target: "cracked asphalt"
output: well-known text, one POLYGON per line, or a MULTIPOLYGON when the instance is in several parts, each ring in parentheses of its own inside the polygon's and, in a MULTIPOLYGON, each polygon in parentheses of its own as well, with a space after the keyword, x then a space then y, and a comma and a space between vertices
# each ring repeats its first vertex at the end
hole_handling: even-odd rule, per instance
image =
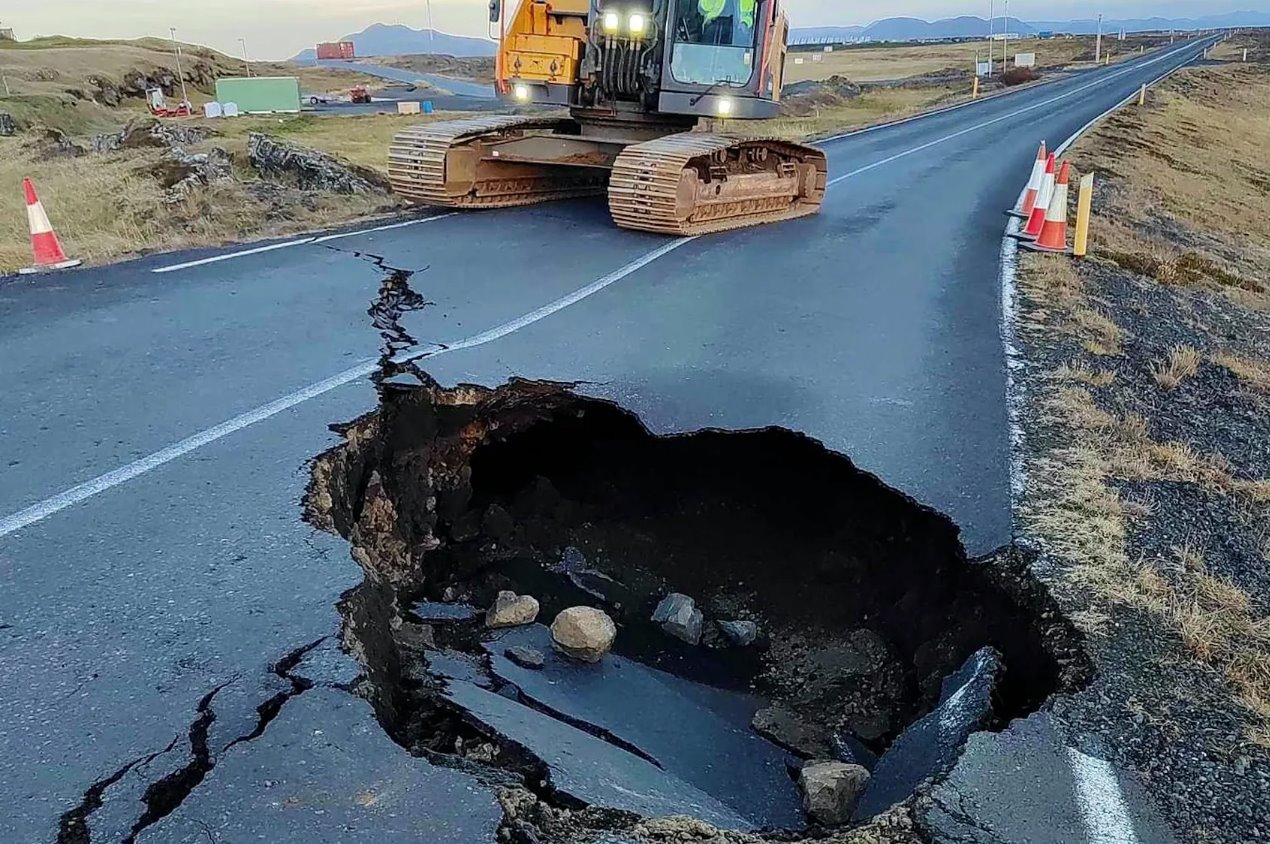
MULTIPOLYGON (((807 432, 962 525, 967 547, 978 554, 1010 540, 1009 452, 998 260, 1005 210, 1018 194, 1039 140, 1059 141, 1149 80, 1196 57, 1196 44, 925 119, 829 142, 831 178, 840 178, 819 217, 689 242, 587 296, 529 322, 521 319, 667 244, 665 240, 612 228, 601 203, 582 202, 443 219, 339 240, 340 250, 301 245, 157 275, 151 269, 217 255, 211 250, 0 284, 0 527, 0 787, 0 840, 13 842, 314 840, 491 841, 500 814, 489 788, 465 774, 414 760, 385 736, 362 701, 344 692, 354 667, 334 646, 338 597, 362 579, 342 541, 306 527, 298 511, 309 459, 337 441, 326 427, 372 408, 376 398, 366 378, 349 377, 220 435, 212 427, 375 359, 381 342, 366 313, 383 280, 379 265, 413 270, 412 287, 436 305, 408 315, 410 334, 440 349, 504 324, 515 329, 423 363, 441 382, 497 383, 513 375, 583 382, 588 393, 617 400, 658 432, 781 425, 807 432), (123 481, 109 474, 149 455, 159 455, 123 481), (81 483, 88 493, 68 507, 57 497, 81 483), (209 435, 166 456, 164 450, 209 430, 209 435), (39 518, 12 518, 34 506, 39 518)), ((1055 816, 1037 809, 1036 800, 1073 800, 1061 816, 1074 841, 1106 841, 1081 832, 1080 784, 1066 790, 961 802, 964 812, 1009 812, 988 841, 1042 841, 1055 816)), ((1045 776, 1061 738, 1032 736, 1020 751, 1009 733, 972 743, 979 768, 960 766, 949 787, 971 796, 998 760, 1017 754, 1045 776)), ((1149 805, 1127 788, 1142 841, 1152 841, 1149 805)))

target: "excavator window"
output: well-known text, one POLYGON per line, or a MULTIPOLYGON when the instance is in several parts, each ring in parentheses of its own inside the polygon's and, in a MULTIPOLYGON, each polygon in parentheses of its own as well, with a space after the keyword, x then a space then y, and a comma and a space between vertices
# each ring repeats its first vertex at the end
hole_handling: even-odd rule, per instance
POLYGON ((753 72, 759 0, 677 0, 671 68, 672 75, 676 81, 690 84, 743 86, 750 80, 753 72))

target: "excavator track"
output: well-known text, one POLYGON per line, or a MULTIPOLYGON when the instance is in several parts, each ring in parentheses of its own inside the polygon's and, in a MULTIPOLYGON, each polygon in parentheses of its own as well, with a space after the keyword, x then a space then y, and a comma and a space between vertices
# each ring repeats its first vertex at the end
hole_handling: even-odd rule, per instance
POLYGON ((736 138, 688 131, 627 147, 617 158, 609 184, 609 204, 614 221, 621 227, 675 235, 700 235, 791 219, 816 213, 823 203, 827 177, 827 159, 817 148, 773 138, 736 138))
POLYGON ((547 166, 514 162, 501 162, 485 152, 484 145, 529 133, 549 133, 566 129, 570 121, 501 115, 419 124, 397 134, 389 148, 388 175, 394 191, 413 203, 460 208, 495 208, 521 206, 574 197, 603 195, 608 178, 608 171, 594 168, 547 166))

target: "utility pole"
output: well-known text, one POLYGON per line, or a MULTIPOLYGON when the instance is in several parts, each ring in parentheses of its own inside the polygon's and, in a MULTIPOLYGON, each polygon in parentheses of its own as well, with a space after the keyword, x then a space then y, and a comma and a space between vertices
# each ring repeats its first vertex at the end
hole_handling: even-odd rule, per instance
POLYGON ((433 24, 431 8, 431 0, 425 0, 425 4, 427 20, 427 24, 429 31, 429 41, 435 41, 435 30, 433 24))
POLYGON ((181 82, 182 96, 182 102, 188 104, 189 100, 183 73, 181 66, 181 56, 180 45, 176 38, 176 31, 174 27, 170 27, 170 33, 175 52, 177 66, 178 76, 181 82))
POLYGON ((990 0, 989 28, 988 49, 989 64, 988 75, 990 78, 993 74, 994 56, 993 38, 995 33, 995 0, 990 0))
POLYGON ((244 63, 246 67, 247 77, 251 78, 252 74, 245 38, 240 37, 238 40, 241 46, 244 63))
POLYGON ((1103 19, 1103 15, 1099 14, 1098 19, 1098 23, 1096 43, 1096 48, 1095 65, 1098 65, 1101 61, 1102 29, 1103 19))
POLYGON ((1009 4, 1010 0, 1005 0, 1004 17, 1004 33, 1002 57, 1002 72, 1004 73, 1008 68, 1008 54, 1009 32, 1009 4))

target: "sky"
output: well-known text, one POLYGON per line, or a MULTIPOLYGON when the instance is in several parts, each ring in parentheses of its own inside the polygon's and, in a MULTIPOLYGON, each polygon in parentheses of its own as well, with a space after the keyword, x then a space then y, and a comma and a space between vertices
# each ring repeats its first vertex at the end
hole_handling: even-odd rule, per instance
MULTIPOLYGON (((169 27, 176 27, 181 41, 205 44, 238 55, 238 38, 245 38, 252 58, 286 58, 313 44, 359 31, 372 23, 402 23, 419 29, 428 25, 426 0, 199 0, 187 4, 163 0, 0 0, 0 25, 15 27, 19 38, 53 34, 106 38, 129 38, 147 35, 166 35, 169 27)), ((1270 11, 1270 0, 1011 0, 1010 15, 1025 20, 1094 17, 1101 12, 1112 18, 1159 16, 1187 17, 1241 10, 1270 11)), ((908 16, 932 19, 968 14, 987 18, 990 0, 783 0, 793 26, 866 24, 883 17, 908 16)), ((431 18, 437 29, 457 34, 480 36, 485 33, 487 0, 431 0, 431 18)), ((1005 0, 996 0, 998 15, 1005 0)))

